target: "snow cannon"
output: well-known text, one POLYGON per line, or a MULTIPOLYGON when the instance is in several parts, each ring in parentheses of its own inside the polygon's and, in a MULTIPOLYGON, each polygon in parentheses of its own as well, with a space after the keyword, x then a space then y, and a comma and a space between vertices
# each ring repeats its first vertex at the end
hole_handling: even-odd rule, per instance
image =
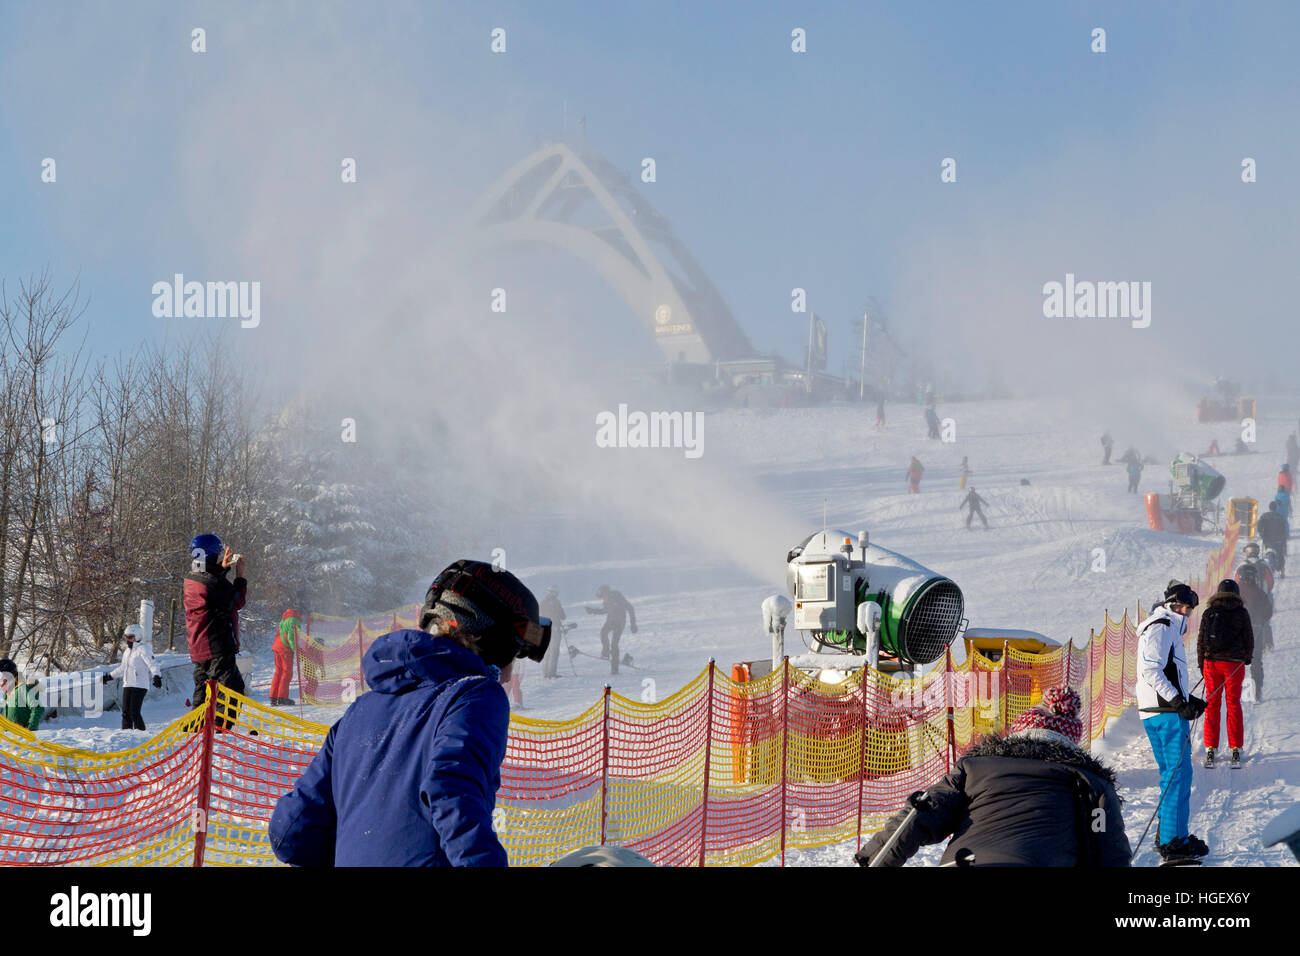
POLYGON ((856 546, 850 535, 837 529, 814 533, 787 554, 787 585, 795 601, 793 627, 809 634, 821 648, 844 654, 866 655, 872 643, 904 665, 925 665, 939 659, 959 633, 963 621, 964 597, 954 582, 897 553, 869 543, 866 532, 858 534, 856 546))
POLYGON ((1171 469, 1176 493, 1189 493, 1203 502, 1212 501, 1222 492, 1226 482, 1225 477, 1211 466, 1202 461, 1195 455, 1184 453, 1172 462, 1171 469))

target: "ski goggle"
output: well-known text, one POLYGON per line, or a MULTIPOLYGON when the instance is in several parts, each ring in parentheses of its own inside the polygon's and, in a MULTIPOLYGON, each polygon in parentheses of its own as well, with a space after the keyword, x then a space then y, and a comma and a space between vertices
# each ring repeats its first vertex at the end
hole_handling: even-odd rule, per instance
POLYGON ((545 616, 533 621, 511 609, 499 595, 479 582, 472 574, 455 567, 443 572, 432 583, 426 605, 433 606, 443 591, 451 591, 473 604, 494 621, 506 619, 508 623, 498 625, 500 629, 509 633, 514 639, 516 647, 515 657, 541 662, 545 656, 552 636, 552 621, 545 616))

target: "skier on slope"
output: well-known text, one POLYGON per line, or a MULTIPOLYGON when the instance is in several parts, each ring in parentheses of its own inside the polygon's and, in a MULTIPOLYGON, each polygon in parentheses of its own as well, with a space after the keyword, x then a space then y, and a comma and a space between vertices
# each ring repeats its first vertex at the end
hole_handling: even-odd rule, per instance
POLYGON ((1128 491, 1135 494, 1138 490, 1138 485, 1144 467, 1140 459, 1135 456, 1127 462, 1128 486, 1128 491))
POLYGON ((1256 531, 1265 547, 1276 551, 1279 557, 1279 569, 1278 576, 1284 578, 1285 561, 1289 536, 1289 523, 1282 514, 1277 502, 1271 500, 1267 511, 1260 516, 1256 525, 1256 531))
POLYGON ((1255 651, 1251 618, 1242 599, 1237 582, 1227 578, 1219 583, 1218 590, 1209 600, 1201 619, 1197 643, 1198 669, 1202 672, 1207 705, 1203 727, 1207 767, 1212 766, 1220 738, 1220 702, 1225 703, 1228 745, 1231 749, 1231 763, 1234 768, 1240 766, 1240 751, 1243 744, 1243 720, 1241 702, 1241 690, 1246 668, 1251 664, 1255 651))
POLYGON ((972 521, 975 516, 979 517, 985 529, 989 527, 987 519, 982 509, 987 503, 982 497, 977 494, 976 490, 972 487, 958 509, 969 508, 966 520, 966 529, 971 531, 972 521))
POLYGON ((270 691, 270 702, 272 706, 293 706, 295 702, 288 697, 293 675, 297 640, 300 632, 301 620, 295 609, 287 609, 283 614, 272 646, 275 665, 270 691))
POLYGON ((1100 441, 1104 450, 1103 465, 1109 465, 1113 447, 1113 439, 1108 430, 1101 436, 1100 441))
POLYGON ((915 494, 919 492, 919 484, 924 470, 923 466, 917 458, 913 455, 905 476, 909 484, 909 493, 915 494))
POLYGON ((1300 467, 1300 442, 1297 441, 1296 433, 1292 432, 1288 437, 1286 445, 1287 462, 1294 478, 1295 473, 1300 467))
POLYGON ((1289 521, 1292 500, 1290 493, 1284 485, 1278 485, 1277 491, 1272 503, 1276 503, 1277 506, 1275 510, 1285 519, 1289 521))
POLYGON ((1156 851, 1166 860, 1207 855, 1208 848, 1202 839, 1189 833, 1190 797, 1192 778, 1189 726, 1205 709, 1205 701, 1191 695, 1183 639, 1188 617, 1199 602, 1196 592, 1186 584, 1172 580, 1165 591, 1164 600, 1138 628, 1136 697, 1141 719, 1159 769, 1163 796, 1156 833, 1156 851))
POLYGON ((968 456, 963 456, 960 467, 960 472, 959 489, 966 490, 968 479, 971 473, 968 463, 968 456))
POLYGON ((1005 738, 987 737, 975 743, 957 762, 954 770, 925 792, 915 816, 908 821, 909 809, 898 812, 855 856, 855 861, 866 867, 878 856, 895 833, 899 837, 877 865, 900 867, 922 846, 952 837, 943 855, 943 864, 959 863, 963 855, 973 853, 972 866, 1129 866, 1131 854, 1112 771, 1081 749, 1080 695, 1066 686, 1047 689, 1040 705, 1022 712, 1005 738))
POLYGON ((121 675, 123 682, 121 705, 121 730, 147 730, 140 711, 147 692, 151 674, 153 687, 158 688, 162 687, 161 672, 149 647, 143 641, 143 629, 139 624, 127 625, 124 631, 126 649, 117 667, 103 675, 103 683, 107 684, 121 675))
POLYGON ((541 661, 551 640, 551 622, 539 614, 535 596, 510 572, 479 561, 459 560, 440 573, 429 588, 419 615, 421 630, 401 629, 378 637, 364 657, 363 668, 370 691, 355 700, 327 735, 323 747, 289 793, 279 799, 267 829, 273 851, 280 861, 303 866, 507 866, 507 856, 493 829, 493 814, 507 742, 509 707, 499 676, 519 658, 541 661))
POLYGON ((925 417, 928 429, 928 438, 933 439, 940 439, 940 421, 933 405, 928 405, 925 410, 925 417))
POLYGON ((1295 489, 1295 482, 1291 467, 1287 461, 1281 464, 1277 479, 1277 483, 1280 488, 1286 490, 1288 494, 1293 494, 1295 489))
POLYGON ((602 658, 609 658, 611 665, 611 674, 618 674, 619 656, 619 642, 625 625, 630 617, 628 628, 632 634, 638 633, 634 608, 622 594, 606 585, 601 585, 596 592, 596 596, 602 600, 602 606, 598 608, 586 607, 587 614, 604 615, 606 619, 602 625, 600 636, 602 647, 602 658))
MULTIPOLYGON (((550 619, 558 637, 563 631, 568 629, 565 623, 567 616, 558 597, 558 588, 552 585, 548 587, 539 609, 541 616, 550 619)), ((543 664, 543 679, 553 679, 558 677, 557 668, 560 651, 559 640, 554 640, 546 653, 543 664)))
POLYGON ((1250 666, 1251 674, 1255 689, 1255 702, 1262 700, 1262 683, 1263 673, 1262 660, 1264 652, 1272 649, 1271 619, 1274 608, 1272 598, 1259 581, 1256 566, 1244 563, 1237 571, 1236 578, 1242 600, 1251 619, 1254 644, 1254 652, 1250 666))

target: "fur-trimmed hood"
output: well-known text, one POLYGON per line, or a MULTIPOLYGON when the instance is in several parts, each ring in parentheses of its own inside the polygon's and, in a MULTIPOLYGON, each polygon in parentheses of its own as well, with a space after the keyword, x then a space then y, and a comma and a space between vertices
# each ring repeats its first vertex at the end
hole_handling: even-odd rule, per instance
POLYGON ((1230 610, 1243 607, 1244 605, 1241 598, 1238 594, 1228 591, 1219 591, 1210 597, 1207 603, 1207 607, 1220 607, 1230 610))
POLYGON ((1008 737, 985 737, 977 742, 962 757, 994 756, 1049 761, 1078 767, 1115 786, 1116 778, 1114 771, 1102 764, 1080 748, 1063 743, 1041 739, 1036 739, 1023 735, 1015 735, 1008 737))

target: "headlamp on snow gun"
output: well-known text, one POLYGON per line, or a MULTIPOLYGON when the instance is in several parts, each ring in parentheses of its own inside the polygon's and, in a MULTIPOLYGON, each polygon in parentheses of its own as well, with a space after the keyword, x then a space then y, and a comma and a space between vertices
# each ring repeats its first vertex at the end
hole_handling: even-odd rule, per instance
POLYGON ((446 592, 451 592, 474 607, 494 624, 490 631, 513 641, 515 658, 525 658, 538 662, 543 660, 551 639, 552 623, 549 618, 539 616, 536 598, 512 573, 481 562, 463 559, 455 562, 439 574, 430 586, 420 616, 420 628, 424 628, 446 592))

